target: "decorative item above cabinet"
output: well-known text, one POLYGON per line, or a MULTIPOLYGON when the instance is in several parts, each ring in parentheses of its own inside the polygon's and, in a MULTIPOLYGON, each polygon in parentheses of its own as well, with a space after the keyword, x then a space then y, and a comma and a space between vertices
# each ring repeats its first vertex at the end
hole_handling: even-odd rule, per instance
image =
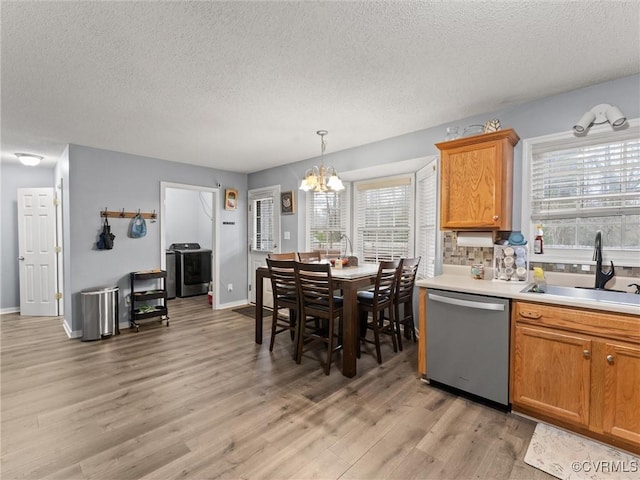
POLYGON ((512 128, 439 143, 435 145, 441 152, 441 169, 440 210, 441 230, 511 230, 512 215, 513 151, 520 138, 512 128))

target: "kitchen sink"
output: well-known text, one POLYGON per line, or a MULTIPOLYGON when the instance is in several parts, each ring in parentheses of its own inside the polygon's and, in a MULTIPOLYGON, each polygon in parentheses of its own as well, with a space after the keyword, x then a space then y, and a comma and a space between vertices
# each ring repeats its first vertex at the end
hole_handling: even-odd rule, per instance
POLYGON ((584 288, 548 285, 546 287, 545 292, 541 293, 534 290, 534 284, 530 284, 521 291, 523 293, 531 293, 537 295, 547 296, 566 297, 574 299, 589 301, 605 302, 635 306, 640 306, 640 295, 617 291, 597 289, 584 288))

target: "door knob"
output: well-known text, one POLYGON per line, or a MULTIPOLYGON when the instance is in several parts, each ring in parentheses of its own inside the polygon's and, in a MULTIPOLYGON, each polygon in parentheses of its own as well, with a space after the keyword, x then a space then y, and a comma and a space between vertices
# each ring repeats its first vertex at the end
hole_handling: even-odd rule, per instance
POLYGON ((18 259, 20 261, 24 261, 25 258, 23 256, 19 256, 18 259))

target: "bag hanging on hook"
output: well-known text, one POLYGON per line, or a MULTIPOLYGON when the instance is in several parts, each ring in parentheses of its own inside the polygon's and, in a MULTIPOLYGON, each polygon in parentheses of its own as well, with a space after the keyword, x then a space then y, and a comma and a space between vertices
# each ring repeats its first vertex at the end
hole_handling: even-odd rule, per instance
POLYGON ((147 230, 146 224, 145 220, 139 212, 133 218, 130 225, 130 237, 135 238, 141 238, 146 236, 147 230))
POLYGON ((101 250, 108 249, 113 249, 113 242, 115 238, 115 235, 111 233, 110 226, 106 217, 105 218, 102 231, 99 236, 99 239, 97 243, 97 248, 101 250))

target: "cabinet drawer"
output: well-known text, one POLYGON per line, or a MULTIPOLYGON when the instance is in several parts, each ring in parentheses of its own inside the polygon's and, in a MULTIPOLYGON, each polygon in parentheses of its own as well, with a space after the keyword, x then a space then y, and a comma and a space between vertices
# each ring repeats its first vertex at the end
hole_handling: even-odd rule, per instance
POLYGON ((572 307, 553 306, 545 304, 517 301, 512 311, 513 318, 516 322, 549 327, 583 333, 635 343, 640 343, 640 319, 634 315, 620 314, 615 314, 572 307))

